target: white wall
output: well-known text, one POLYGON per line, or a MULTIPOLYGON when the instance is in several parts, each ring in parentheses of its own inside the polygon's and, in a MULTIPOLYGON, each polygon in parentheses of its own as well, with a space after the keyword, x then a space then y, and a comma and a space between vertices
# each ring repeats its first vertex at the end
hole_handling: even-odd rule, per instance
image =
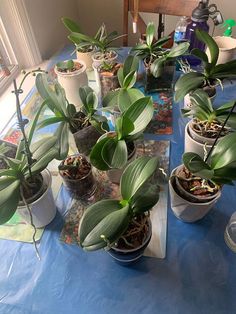
POLYGON ((41 54, 43 59, 47 59, 51 57, 60 47, 64 46, 66 42, 68 42, 67 38, 68 32, 64 26, 61 21, 61 17, 68 16, 75 20, 78 16, 78 7, 77 0, 25 0, 25 4, 29 17, 39 48, 41 54))

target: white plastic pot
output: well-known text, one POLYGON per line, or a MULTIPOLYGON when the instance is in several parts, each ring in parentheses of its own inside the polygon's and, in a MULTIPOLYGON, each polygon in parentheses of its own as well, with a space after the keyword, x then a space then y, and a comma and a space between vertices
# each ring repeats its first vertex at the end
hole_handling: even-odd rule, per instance
POLYGON ((81 108, 81 100, 79 94, 79 87, 86 86, 88 85, 88 80, 86 72, 86 66, 84 62, 80 60, 77 61, 82 64, 82 68, 78 70, 69 73, 63 72, 58 71, 56 65, 55 68, 55 72, 57 75, 58 81, 60 85, 64 88, 66 94, 67 100, 71 103, 75 105, 78 110, 81 108))
POLYGON ((113 55, 113 57, 112 58, 108 58, 102 57, 102 53, 101 52, 97 52, 92 54, 92 58, 93 62, 92 65, 95 75, 95 79, 100 91, 100 80, 98 72, 98 68, 104 61, 108 63, 114 63, 116 60, 118 56, 118 54, 114 51, 112 51, 113 55))
POLYGON ((77 59, 79 62, 82 61, 85 63, 86 67, 88 70, 92 70, 93 69, 92 67, 93 59, 92 61, 92 56, 94 52, 93 51, 87 52, 83 52, 85 53, 77 51, 76 53, 77 55, 77 59))
MULTIPOLYGON (((49 224, 54 218, 57 210, 56 207, 51 188, 51 183, 52 181, 50 172, 46 169, 42 172, 43 180, 47 187, 44 193, 36 200, 29 204, 30 209, 32 214, 33 222, 36 228, 41 228, 49 224)), ((26 222, 30 224, 31 223, 30 216, 30 215, 26 206, 24 205, 20 206, 20 204, 17 208, 17 210, 19 214, 26 222)))
POLYGON ((217 192, 215 197, 211 201, 198 203, 192 202, 189 201, 180 196, 176 191, 174 187, 174 178, 173 176, 176 172, 179 167, 177 167, 171 172, 171 176, 169 182, 170 199, 171 203, 171 207, 174 214, 177 218, 185 222, 195 222, 203 218, 211 209, 220 197, 221 195, 221 191, 217 192))
MULTIPOLYGON (((213 37, 219 48, 219 55, 218 59, 217 64, 223 64, 232 60, 236 59, 236 39, 231 37, 223 36, 215 36, 217 37, 213 37)), ((208 50, 207 48, 206 53, 209 59, 210 57, 209 48, 208 50)))
POLYGON ((199 135, 190 128, 190 126, 192 122, 192 120, 191 120, 186 124, 185 129, 185 152, 191 152, 196 153, 202 157, 204 159, 205 149, 207 153, 208 153, 210 149, 214 142, 214 139, 210 139, 199 135))

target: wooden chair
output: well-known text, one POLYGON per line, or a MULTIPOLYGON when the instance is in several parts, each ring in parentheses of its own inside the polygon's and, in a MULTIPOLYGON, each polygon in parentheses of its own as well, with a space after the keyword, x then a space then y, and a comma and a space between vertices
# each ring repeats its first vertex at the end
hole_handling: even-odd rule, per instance
MULTIPOLYGON (((159 14, 158 33, 158 38, 160 38, 162 33, 164 29, 163 27, 164 25, 162 21, 163 15, 184 16, 191 16, 192 11, 198 4, 200 0, 139 0, 138 9, 139 12, 157 13, 159 14)), ((130 11, 132 16, 134 16, 134 0, 123 0, 123 33, 128 34, 128 23, 129 13, 130 11)), ((141 34, 145 34, 146 30, 146 24, 138 13, 137 28, 141 34)), ((123 45, 126 46, 128 45, 128 35, 122 39, 123 40, 123 45)))

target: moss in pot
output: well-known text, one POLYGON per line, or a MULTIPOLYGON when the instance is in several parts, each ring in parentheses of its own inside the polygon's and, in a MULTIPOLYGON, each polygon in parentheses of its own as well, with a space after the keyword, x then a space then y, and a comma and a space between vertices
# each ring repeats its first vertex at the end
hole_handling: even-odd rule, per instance
POLYGON ((76 111, 75 106, 67 101, 65 93, 59 84, 55 84, 53 90, 50 86, 45 75, 38 75, 36 79, 36 86, 41 96, 44 100, 44 106, 46 106, 52 111, 52 116, 46 119, 39 124, 40 128, 57 123, 61 123, 60 124, 57 130, 57 135, 59 140, 63 145, 61 151, 62 159, 66 157, 69 149, 69 134, 72 133, 74 138, 75 143, 79 152, 88 155, 99 137, 109 129, 106 117, 102 116, 97 113, 98 101, 97 95, 95 93, 89 86, 79 87, 79 93, 82 104, 80 111, 76 111))
POLYGON ((59 172, 63 180, 66 187, 74 198, 79 198, 85 196, 92 195, 95 190, 96 186, 94 177, 91 165, 86 158, 86 157, 80 154, 69 156, 64 160, 63 160, 59 166, 59 172))
POLYGON ((79 233, 80 245, 87 251, 91 251, 105 248, 112 257, 117 261, 123 264, 127 265, 141 257, 145 248, 149 243, 151 236, 151 225, 150 220, 146 215, 151 208, 156 204, 159 198, 159 189, 158 182, 151 183, 150 179, 158 168, 158 159, 145 156, 137 159, 128 165, 122 176, 120 184, 121 200, 108 199, 99 201, 86 209, 79 225, 79 233))

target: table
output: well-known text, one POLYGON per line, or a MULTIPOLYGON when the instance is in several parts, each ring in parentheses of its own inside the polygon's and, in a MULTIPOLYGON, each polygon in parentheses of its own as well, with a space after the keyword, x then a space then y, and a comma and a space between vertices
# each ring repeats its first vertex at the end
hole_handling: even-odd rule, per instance
MULTIPOLYGON (((169 205, 168 212, 167 256, 164 260, 145 257, 131 267, 124 267, 117 264, 103 251, 87 253, 75 246, 70 246, 59 242, 60 232, 63 225, 63 210, 66 206, 67 199, 61 192, 57 203, 61 205, 55 220, 47 227, 40 243, 41 261, 38 260, 31 245, 10 241, 0 241, 1 268, 0 273, 0 313, 5 314, 62 314, 66 313, 71 314, 77 313, 82 314, 144 313, 183 314, 227 314, 236 312, 236 255, 229 250, 225 244, 223 235, 225 227, 231 215, 236 209, 236 198, 235 187, 227 187, 223 189, 222 196, 212 211, 203 219, 199 222, 192 224, 183 223, 174 216, 169 205)), ((180 116, 180 104, 173 104, 173 135, 163 136, 149 136, 150 139, 167 139, 171 141, 170 169, 175 168, 181 161, 181 155, 183 151, 184 127, 186 120, 180 116)), ((234 98, 235 84, 227 84, 224 90, 216 100, 217 105, 224 99, 226 101, 234 98)))

